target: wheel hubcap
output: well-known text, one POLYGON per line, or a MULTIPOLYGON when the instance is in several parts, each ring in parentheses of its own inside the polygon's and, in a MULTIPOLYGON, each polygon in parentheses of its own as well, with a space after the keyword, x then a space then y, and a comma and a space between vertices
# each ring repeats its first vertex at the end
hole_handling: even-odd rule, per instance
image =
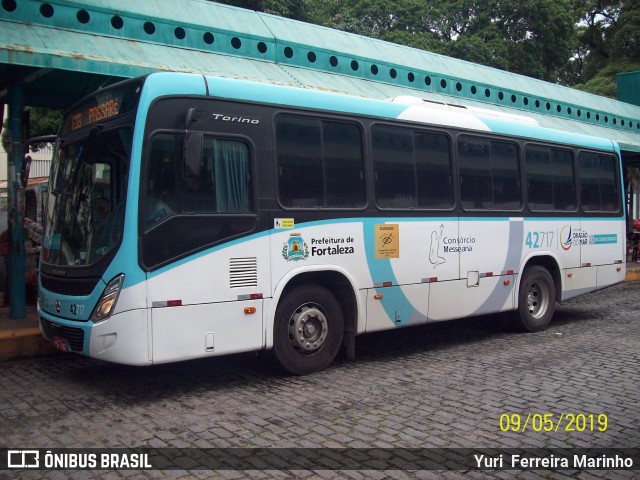
POLYGON ((306 354, 310 354, 316 352, 323 346, 328 334, 328 323, 326 317, 320 308, 314 304, 305 304, 298 308, 290 318, 288 332, 290 341, 293 347, 301 353, 306 354))
POLYGON ((529 313, 535 318, 540 318, 546 313, 549 301, 549 290, 545 284, 536 282, 531 285, 527 294, 527 304, 529 313))

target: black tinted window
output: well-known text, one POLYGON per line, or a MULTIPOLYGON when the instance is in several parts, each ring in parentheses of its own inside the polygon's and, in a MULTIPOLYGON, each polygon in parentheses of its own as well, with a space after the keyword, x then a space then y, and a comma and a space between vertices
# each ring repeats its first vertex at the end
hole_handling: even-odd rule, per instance
POLYGON ((529 207, 532 211, 571 211, 576 209, 576 194, 573 164, 573 154, 569 151, 540 146, 527 146, 525 153, 525 165, 527 184, 527 199, 529 207))
POLYGON ((598 211, 609 212, 618 210, 620 200, 617 185, 616 175, 617 163, 615 157, 599 154, 585 152, 580 154, 579 161, 579 170, 581 190, 581 203, 584 211, 598 211))
POLYGON ((521 190, 519 177, 518 150, 516 144, 471 137, 461 137, 458 142, 458 149, 461 189, 461 200, 463 208, 467 209, 492 210, 518 210, 521 205, 521 190))
POLYGON ((374 169, 376 204, 382 208, 426 208, 439 209, 450 208, 453 204, 452 180, 449 138, 441 134, 378 126, 372 129, 372 146, 374 169))
POLYGON ((336 122, 312 118, 281 116, 276 120, 276 148, 278 171, 279 199, 284 206, 294 208, 333 207, 356 207, 365 205, 364 164, 363 160, 361 130, 357 125, 344 122, 336 122))
POLYGON ((246 214, 253 213, 250 151, 248 145, 241 141, 212 137, 204 137, 201 150, 190 158, 184 159, 184 134, 167 133, 153 136, 145 176, 147 180, 145 197, 141 199, 140 209, 142 217, 141 221, 146 231, 143 239, 142 256, 144 265, 151 268, 248 231, 252 230, 255 224, 255 216, 246 214))

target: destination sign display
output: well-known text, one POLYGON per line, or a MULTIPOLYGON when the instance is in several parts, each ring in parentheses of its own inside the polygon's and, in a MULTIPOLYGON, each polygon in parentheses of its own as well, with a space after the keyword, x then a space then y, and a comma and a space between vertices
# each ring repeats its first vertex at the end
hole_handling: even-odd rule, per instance
POLYGON ((71 131, 79 129, 90 124, 98 122, 118 115, 120 110, 121 98, 116 97, 104 101, 94 106, 89 106, 71 115, 70 119, 71 125, 71 131))
POLYGON ((105 121, 126 113, 134 111, 137 107, 142 81, 138 80, 102 90, 90 97, 80 104, 75 106, 67 115, 64 124, 63 133, 73 132, 94 124, 105 121))

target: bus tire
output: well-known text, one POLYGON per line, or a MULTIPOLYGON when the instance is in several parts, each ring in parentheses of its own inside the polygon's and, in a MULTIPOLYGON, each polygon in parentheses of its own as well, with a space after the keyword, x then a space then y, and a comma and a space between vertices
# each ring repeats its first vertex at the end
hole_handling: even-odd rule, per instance
POLYGON ((335 297, 328 289, 319 285, 310 284, 296 287, 284 297, 277 307, 274 325, 274 339, 273 352, 276 359, 283 368, 292 374, 301 375, 323 370, 334 360, 342 344, 344 325, 343 312, 335 297))
POLYGON ((554 313, 555 308, 556 292, 554 280, 548 270, 541 266, 532 266, 525 269, 523 275, 518 294, 518 309, 516 317, 516 324, 522 330, 528 332, 537 332, 545 330, 548 326, 554 313))

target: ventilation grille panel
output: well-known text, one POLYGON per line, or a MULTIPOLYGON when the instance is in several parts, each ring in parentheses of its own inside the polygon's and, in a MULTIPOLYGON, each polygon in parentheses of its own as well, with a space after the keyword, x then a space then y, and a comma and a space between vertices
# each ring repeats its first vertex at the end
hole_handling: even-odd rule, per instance
POLYGON ((257 257, 247 257, 245 258, 231 258, 229 261, 229 268, 230 288, 257 287, 257 282, 258 278, 257 273, 257 257))

